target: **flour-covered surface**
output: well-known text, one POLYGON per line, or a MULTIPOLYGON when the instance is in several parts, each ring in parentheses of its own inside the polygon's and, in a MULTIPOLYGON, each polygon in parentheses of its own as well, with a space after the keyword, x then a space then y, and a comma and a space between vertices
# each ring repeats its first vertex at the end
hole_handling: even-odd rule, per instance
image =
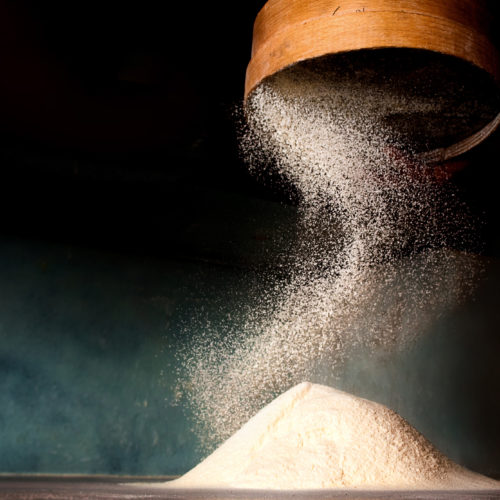
POLYGON ((302 383, 284 393, 260 411, 204 461, 180 478, 165 484, 168 488, 228 488, 288 490, 334 489, 338 488, 359 489, 500 489, 500 483, 462 468, 441 453, 405 420, 387 407, 326 386, 302 383))
POLYGON ((101 476, 74 477, 68 478, 64 476, 10 476, 0 478, 0 500, 21 500, 28 499, 49 500, 86 499, 97 500, 120 499, 187 500, 197 499, 214 500, 230 499, 234 500, 277 499, 313 499, 322 500, 342 498, 347 499, 389 499, 448 500, 495 499, 500 498, 500 490, 439 490, 419 491, 385 490, 370 491, 366 490, 314 490, 290 491, 268 490, 220 489, 173 489, 159 488, 149 484, 135 485, 118 476, 105 478, 101 476))

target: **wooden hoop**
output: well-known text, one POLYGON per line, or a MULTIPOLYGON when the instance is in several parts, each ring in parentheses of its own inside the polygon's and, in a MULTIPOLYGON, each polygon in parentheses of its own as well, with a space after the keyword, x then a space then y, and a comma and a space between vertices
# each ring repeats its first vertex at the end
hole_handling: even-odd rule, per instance
POLYGON ((491 21, 482 0, 373 0, 369 2, 362 0, 269 0, 257 16, 254 27, 252 57, 247 69, 245 88, 245 97, 265 78, 297 62, 330 54, 370 48, 411 48, 429 50, 461 58, 485 70, 500 82, 500 65, 497 50, 489 39, 491 21))
MULTIPOLYGON (((268 0, 256 18, 253 36, 252 57, 247 69, 244 95, 246 99, 262 80, 297 62, 337 53, 365 49, 390 48, 407 48, 428 50, 457 57, 469 62, 491 74, 496 81, 500 83, 500 60, 497 50, 490 40, 492 21, 484 0, 268 0)), ((422 155, 422 159, 429 162, 444 161, 466 152, 490 135, 500 127, 500 113, 495 119, 474 135, 452 146, 436 150, 422 155)))

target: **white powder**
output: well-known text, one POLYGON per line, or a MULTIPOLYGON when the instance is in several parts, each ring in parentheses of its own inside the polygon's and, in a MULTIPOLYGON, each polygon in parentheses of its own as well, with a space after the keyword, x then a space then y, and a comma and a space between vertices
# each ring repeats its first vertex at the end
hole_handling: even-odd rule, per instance
POLYGON ((446 458, 400 416, 385 407, 318 384, 300 383, 303 379, 324 382, 319 370, 327 370, 329 380, 340 372, 343 363, 358 348, 389 351, 408 348, 442 313, 453 308, 474 287, 475 258, 466 252, 473 240, 472 220, 449 184, 435 182, 431 168, 419 162, 406 138, 413 128, 408 125, 402 134, 387 124, 386 117, 395 115, 402 124, 406 113, 425 116, 444 113, 449 102, 440 95, 405 92, 369 75, 357 81, 358 67, 345 71, 310 62, 289 68, 264 81, 250 96, 245 107, 246 126, 241 146, 255 174, 272 171, 293 187, 298 198, 300 218, 295 245, 283 261, 287 272, 263 292, 259 302, 232 331, 209 326, 180 354, 184 369, 176 391, 192 410, 202 444, 211 449, 227 439, 213 454, 168 487, 281 489, 370 488, 434 489, 439 488, 500 488, 498 483, 468 471, 446 458), (298 385, 273 399, 294 384, 298 385))
POLYGON ((209 325, 181 356, 186 371, 180 378, 178 393, 184 395, 194 415, 201 440, 209 450, 226 439, 262 407, 287 388, 304 380, 323 382, 317 368, 328 366, 330 374, 338 374, 344 361, 358 348, 387 351, 406 348, 429 328, 439 315, 455 306, 472 286, 474 275, 474 257, 448 249, 450 240, 459 250, 467 247, 471 222, 449 185, 434 182, 431 169, 419 162, 395 131, 386 127, 383 119, 390 112, 428 112, 440 99, 414 97, 409 101, 407 96, 371 80, 360 85, 352 76, 308 64, 286 70, 265 81, 252 93, 245 107, 247 124, 242 147, 253 171, 259 173, 270 160, 273 170, 298 191, 300 216, 295 246, 286 260, 288 274, 262 295, 257 305, 233 331, 215 331, 209 325))
POLYGON ((165 485, 174 488, 235 488, 292 490, 328 488, 441 489, 500 488, 500 483, 469 471, 455 464, 436 449, 404 419, 386 407, 325 386, 301 383, 281 395, 260 411, 204 461, 179 479, 170 482, 165 485))

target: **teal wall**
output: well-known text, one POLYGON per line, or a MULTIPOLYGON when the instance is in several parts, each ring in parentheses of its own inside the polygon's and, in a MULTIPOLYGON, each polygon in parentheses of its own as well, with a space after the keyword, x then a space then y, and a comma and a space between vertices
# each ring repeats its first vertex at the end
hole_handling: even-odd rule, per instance
MULTIPOLYGON (((203 334, 208 320, 214 332, 230 312, 238 312, 260 287, 252 267, 273 260, 273 256, 285 251, 291 240, 285 229, 293 226, 294 210, 275 203, 230 197, 216 203, 211 214, 200 215, 198 223, 186 229, 183 239, 201 251, 198 257, 128 255, 40 241, 3 237, 0 243, 0 471, 14 473, 82 473, 159 475, 183 473, 202 459, 187 411, 176 400, 176 380, 182 370, 174 353, 188 343, 191 336, 203 334), (218 207, 229 207, 225 213, 217 213, 218 207)), ((349 391, 387 404, 402 414, 452 458, 480 472, 500 476, 500 342, 498 332, 500 321, 500 262, 488 261, 485 278, 473 301, 439 319, 412 349, 386 353, 355 353, 336 379, 325 371, 318 379, 349 391)))
POLYGON ((194 464, 193 447, 194 443, 181 408, 173 405, 172 386, 172 348, 169 335, 182 329, 183 316, 203 303, 205 290, 222 277, 220 271, 180 262, 156 262, 30 242, 3 242, 1 250, 0 357, 0 470, 11 472, 61 472, 155 474, 178 473, 194 464))
POLYGON ((177 403, 176 388, 179 366, 174 353, 194 335, 203 334, 207 322, 217 325, 228 313, 236 311, 255 289, 257 276, 252 269, 269 263, 287 241, 279 235, 290 228, 295 211, 278 203, 255 200, 243 196, 210 191, 204 195, 208 210, 197 212, 196 218, 175 233, 176 243, 173 254, 158 257, 111 252, 42 241, 16 239, 5 235, 0 240, 0 472, 19 473, 96 473, 153 475, 180 474, 195 465, 201 458, 196 437, 191 431, 188 411, 177 403))

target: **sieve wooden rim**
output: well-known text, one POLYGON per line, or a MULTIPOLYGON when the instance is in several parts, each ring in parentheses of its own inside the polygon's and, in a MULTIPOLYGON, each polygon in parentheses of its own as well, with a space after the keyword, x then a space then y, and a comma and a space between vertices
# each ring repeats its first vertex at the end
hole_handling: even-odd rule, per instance
MULTIPOLYGON (((500 58, 497 50, 489 38, 492 28, 492 21, 484 0, 369 0, 269 0, 260 11, 255 21, 252 48, 252 57, 247 68, 244 99, 266 78, 298 62, 337 53, 366 49, 399 48, 421 49, 458 57, 488 72, 498 84, 500 80, 500 58)), ((421 155, 422 160, 430 163, 447 160, 467 152, 492 134, 500 125, 500 114, 479 131, 466 139, 451 146, 437 149, 421 155)))
POLYGON ((435 149, 431 151, 419 154, 418 157, 422 162, 429 164, 439 164, 455 158, 462 155, 481 143, 500 128, 500 112, 496 117, 480 130, 467 138, 450 146, 435 149))

